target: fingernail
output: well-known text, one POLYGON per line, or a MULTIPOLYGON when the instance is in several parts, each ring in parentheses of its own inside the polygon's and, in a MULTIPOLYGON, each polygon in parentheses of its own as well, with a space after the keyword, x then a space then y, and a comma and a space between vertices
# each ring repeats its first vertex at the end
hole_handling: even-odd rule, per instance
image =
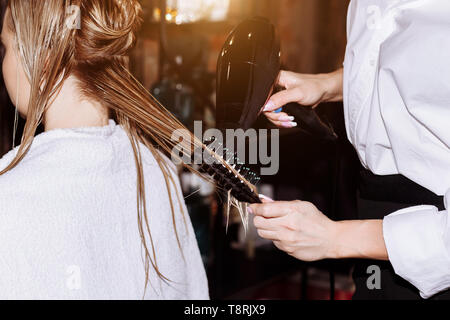
POLYGON ((263 111, 266 112, 272 110, 274 107, 275 109, 275 104, 271 101, 269 101, 264 107, 263 111))
POLYGON ((297 127, 297 123, 295 122, 291 122, 287 123, 283 123, 282 126, 286 128, 292 128, 297 127))
POLYGON ((287 121, 292 122, 296 119, 294 117, 290 116, 282 116, 281 118, 280 116, 280 121, 287 121))
POLYGON ((249 214, 253 214, 253 209, 251 207, 247 207, 247 211, 249 214))
POLYGON ((275 202, 274 200, 264 195, 260 194, 259 197, 264 200, 271 202, 275 202))

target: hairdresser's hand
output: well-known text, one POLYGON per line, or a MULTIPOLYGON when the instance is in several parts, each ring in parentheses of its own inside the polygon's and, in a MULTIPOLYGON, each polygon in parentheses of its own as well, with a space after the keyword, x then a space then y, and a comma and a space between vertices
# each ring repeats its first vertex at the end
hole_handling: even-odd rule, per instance
POLYGON ((263 109, 265 116, 274 124, 279 127, 286 128, 291 128, 297 125, 294 121, 294 118, 283 112, 276 113, 274 112, 289 103, 298 103, 299 107, 304 106, 311 106, 314 108, 322 102, 342 101, 343 81, 343 72, 342 69, 329 74, 319 74, 315 75, 305 74, 299 74, 287 71, 281 71, 277 85, 284 89, 273 95, 263 109))
POLYGON ((291 202, 268 202, 268 200, 264 200, 265 204, 257 204, 249 206, 249 212, 254 215, 254 223, 261 237, 273 241, 276 247, 294 257, 303 261, 314 261, 336 257, 333 245, 335 241, 336 229, 336 223, 332 221, 324 215, 312 204, 308 202, 295 201, 291 202))

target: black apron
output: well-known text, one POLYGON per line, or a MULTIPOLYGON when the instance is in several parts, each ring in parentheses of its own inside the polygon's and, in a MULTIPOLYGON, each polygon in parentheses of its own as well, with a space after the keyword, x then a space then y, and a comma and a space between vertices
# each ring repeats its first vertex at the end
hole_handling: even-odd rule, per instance
MULTIPOLYGON (((386 216, 398 210, 413 206, 422 205, 433 205, 439 208, 439 210, 445 210, 444 205, 444 199, 401 175, 381 176, 377 176, 368 171, 362 171, 360 175, 358 205, 358 219, 382 219, 386 216)), ((416 300, 421 299, 419 292, 415 287, 395 273, 391 264, 385 261, 367 260, 357 260, 354 268, 353 277, 356 289, 353 300, 416 300), (368 267, 373 265, 379 267, 381 271, 381 275, 380 279, 381 289, 377 289, 369 290, 367 283, 368 279, 374 273, 368 272, 368 267)), ((450 289, 436 295, 431 298, 433 300, 450 300, 450 289)))

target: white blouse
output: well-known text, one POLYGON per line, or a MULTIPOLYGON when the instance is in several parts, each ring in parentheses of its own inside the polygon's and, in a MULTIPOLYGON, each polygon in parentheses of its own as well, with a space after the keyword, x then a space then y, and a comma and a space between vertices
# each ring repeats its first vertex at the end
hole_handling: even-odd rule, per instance
POLYGON ((379 175, 401 174, 441 196, 445 196, 446 211, 439 212, 434 206, 417 206, 396 212, 384 218, 383 233, 390 260, 397 274, 411 283, 419 289, 423 298, 427 298, 450 287, 450 175, 450 0, 353 0, 350 5, 348 17, 348 44, 344 66, 344 102, 348 137, 357 150, 360 160, 366 168, 379 175))
MULTIPOLYGON (((57 129, 40 134, 35 139, 30 151, 18 166, 0 178, 0 299, 143 299, 145 276, 137 214, 137 183, 135 162, 130 141, 122 127, 110 119, 109 126, 74 129, 57 129)), ((183 253, 179 249, 174 232, 168 194, 162 173, 150 151, 141 145, 144 168, 149 223, 156 251, 156 259, 160 272, 171 281, 167 282, 161 281, 151 267, 149 286, 144 299, 209 299, 207 279, 194 233, 184 201, 181 204, 185 212, 185 224, 178 204, 174 205, 176 213, 176 222, 183 253)), ((0 169, 4 169, 17 152, 17 147, 0 160, 0 169)), ((172 187, 174 201, 176 196, 172 187)))

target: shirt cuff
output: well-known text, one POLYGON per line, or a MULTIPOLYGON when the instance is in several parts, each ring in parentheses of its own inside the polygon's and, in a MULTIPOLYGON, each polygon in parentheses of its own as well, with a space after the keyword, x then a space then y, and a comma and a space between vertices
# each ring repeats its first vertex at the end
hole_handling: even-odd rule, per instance
POLYGON ((449 252, 450 244, 448 240, 449 227, 447 223, 448 210, 439 212, 437 208, 433 206, 420 206, 403 209, 385 217, 383 221, 383 234, 390 261, 395 271, 395 273, 409 282, 419 289, 421 297, 426 299, 450 287, 450 263, 449 252))

